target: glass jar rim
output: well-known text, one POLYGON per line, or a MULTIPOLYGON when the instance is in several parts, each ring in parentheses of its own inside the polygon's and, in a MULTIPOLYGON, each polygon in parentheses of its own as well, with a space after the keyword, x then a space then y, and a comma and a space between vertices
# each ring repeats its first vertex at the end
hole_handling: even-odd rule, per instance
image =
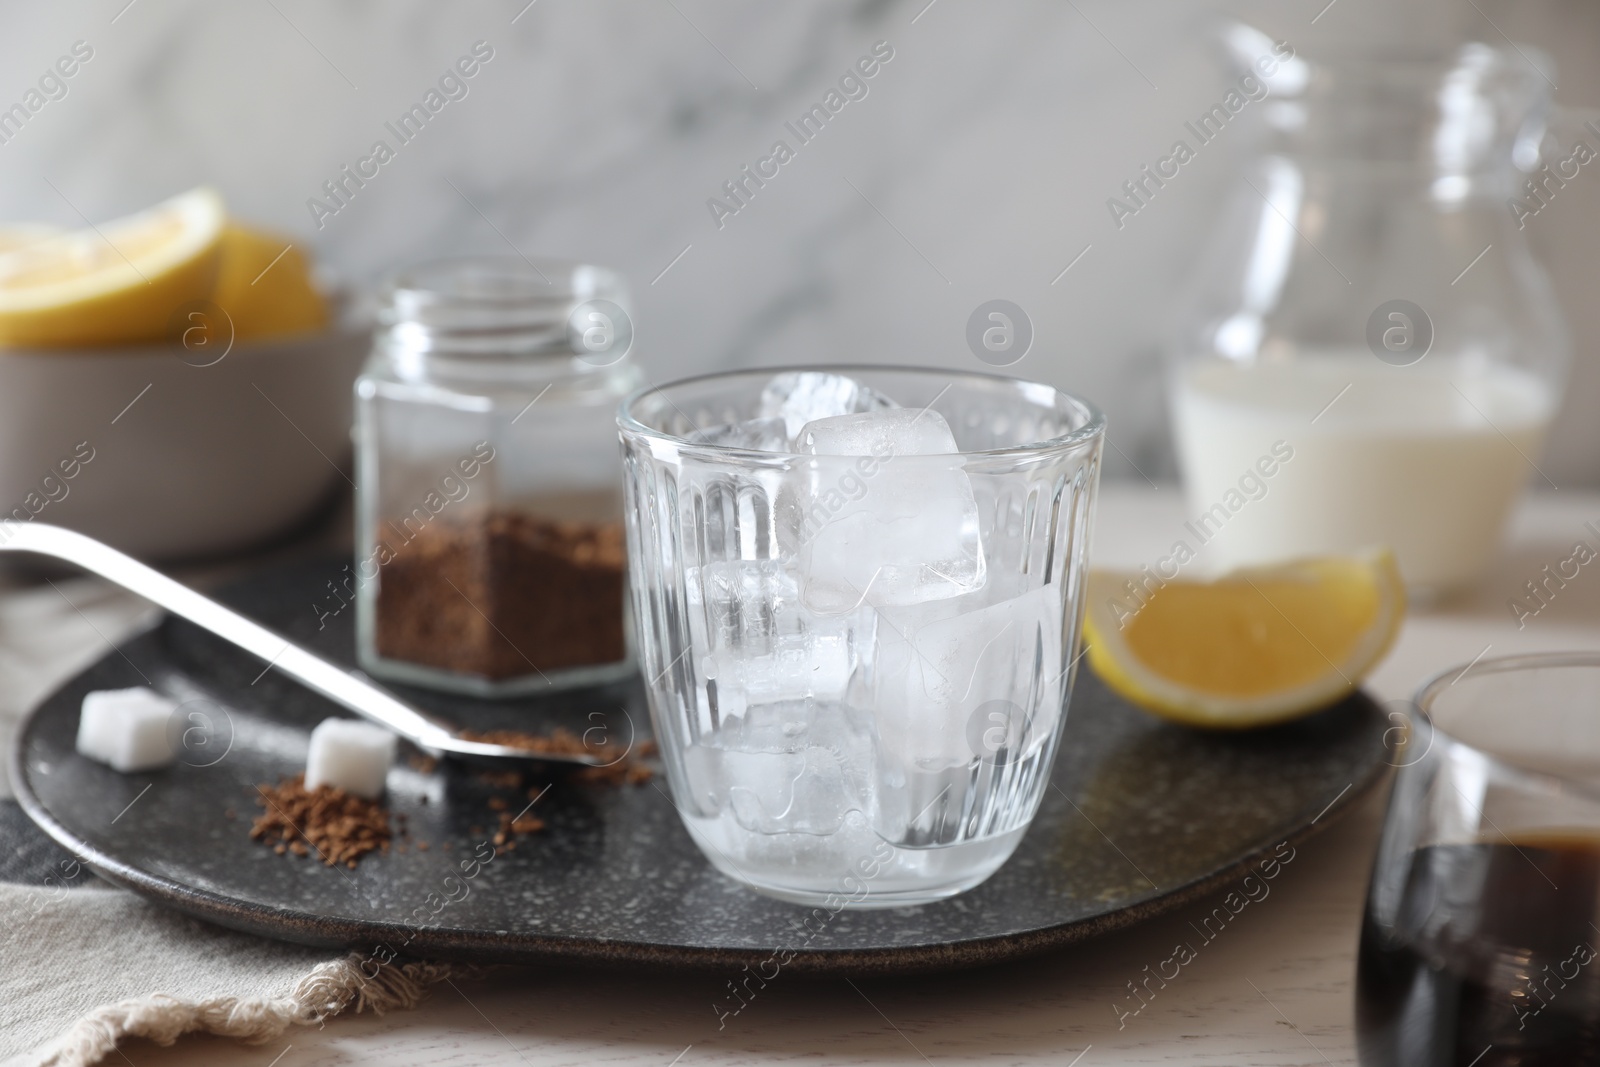
POLYGON ((619 272, 575 260, 502 256, 462 256, 433 259, 405 265, 387 277, 377 315, 381 335, 406 354, 464 359, 584 356, 574 341, 574 318, 585 308, 599 308, 621 322, 630 340, 632 335, 627 284, 619 272))
POLYGON ((788 372, 830 372, 848 376, 856 374, 919 374, 942 375, 1022 389, 1048 391, 1054 405, 1069 407, 1082 422, 1077 428, 1045 440, 998 448, 902 458, 906 459, 947 460, 952 456, 1018 460, 1051 455, 1070 450, 1104 437, 1106 422, 1101 410, 1089 400, 1047 384, 1009 376, 970 371, 951 371, 934 367, 880 364, 821 364, 711 372, 638 388, 623 399, 617 413, 618 428, 626 434, 658 440, 704 456, 720 455, 766 461, 815 460, 822 457, 806 453, 770 451, 691 441, 682 436, 645 424, 635 412, 636 406, 652 394, 717 380, 742 378, 765 379, 788 372))
POLYGON ((409 263, 388 274, 383 290, 390 295, 407 294, 421 308, 447 301, 494 307, 511 307, 576 298, 590 298, 626 288, 620 275, 612 269, 581 261, 547 257, 535 257, 481 255, 444 257, 409 263), (476 290, 461 284, 474 282, 481 284, 476 290))

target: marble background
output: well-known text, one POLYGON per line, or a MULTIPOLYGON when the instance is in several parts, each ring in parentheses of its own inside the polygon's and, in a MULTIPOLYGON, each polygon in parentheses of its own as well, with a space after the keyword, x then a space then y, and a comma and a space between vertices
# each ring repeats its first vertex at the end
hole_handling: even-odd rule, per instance
MULTIPOLYGON (((708 0, 509 0, 494 3, 100 0, 0 6, 0 95, 8 104, 77 39, 90 42, 95 56, 0 154, 0 217, 70 224, 113 217, 204 181, 221 189, 237 215, 298 234, 338 276, 365 287, 403 260, 465 251, 579 257, 620 268, 634 281, 639 358, 653 380, 719 368, 842 359, 978 367, 963 338, 967 317, 980 302, 1000 296, 1022 305, 1036 326, 1034 349, 1014 370, 1097 398, 1112 417, 1111 475, 1172 476, 1157 358, 1173 292, 1191 270, 1218 203, 1240 180, 1231 146, 1208 150, 1125 230, 1110 225, 1104 202, 1192 114, 1219 96, 1226 74, 1204 37, 1213 14, 1191 0, 808 0, 783 4, 708 0), (895 50, 868 89, 720 229, 705 204, 880 39, 895 50), (495 55, 421 134, 319 230, 305 204, 480 39, 495 55)), ((1584 0, 1338 0, 1313 23, 1326 0, 1231 5, 1306 51, 1453 31, 1499 43, 1501 31, 1556 55, 1565 103, 1600 105, 1600 11, 1584 0)), ((1600 307, 1589 295, 1600 228, 1600 182, 1574 185, 1531 229, 1570 316, 1577 345, 1572 387, 1544 469, 1560 484, 1600 484, 1600 354, 1594 340, 1600 307)))

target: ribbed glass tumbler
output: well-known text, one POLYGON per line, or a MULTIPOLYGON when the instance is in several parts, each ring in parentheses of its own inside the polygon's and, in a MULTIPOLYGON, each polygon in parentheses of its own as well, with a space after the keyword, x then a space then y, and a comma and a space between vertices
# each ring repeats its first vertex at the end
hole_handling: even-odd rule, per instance
POLYGON ((911 369, 827 367, 891 410, 874 407, 842 431, 785 434, 779 420, 772 451, 730 445, 766 411, 775 371, 751 371, 703 377, 635 393, 621 410, 631 582, 641 667, 674 801, 693 839, 718 871, 756 890, 781 899, 833 907, 889 907, 928 902, 961 893, 988 878, 1015 850, 1039 806, 1055 758, 1079 643, 1088 539, 1105 425, 1094 406, 1048 386, 987 375, 911 369), (929 455, 928 441, 955 441, 956 450, 929 455))

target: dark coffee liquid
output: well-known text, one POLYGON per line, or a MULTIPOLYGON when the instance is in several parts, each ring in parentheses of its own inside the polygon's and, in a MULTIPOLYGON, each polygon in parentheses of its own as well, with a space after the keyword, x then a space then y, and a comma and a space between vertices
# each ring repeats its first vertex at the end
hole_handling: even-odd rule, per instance
POLYGON ((1600 1064, 1600 902, 1600 840, 1565 837, 1526 837, 1507 843, 1428 846, 1414 852, 1392 927, 1379 921, 1381 888, 1375 885, 1362 931, 1357 979, 1357 1028, 1362 1067, 1577 1067, 1600 1064))

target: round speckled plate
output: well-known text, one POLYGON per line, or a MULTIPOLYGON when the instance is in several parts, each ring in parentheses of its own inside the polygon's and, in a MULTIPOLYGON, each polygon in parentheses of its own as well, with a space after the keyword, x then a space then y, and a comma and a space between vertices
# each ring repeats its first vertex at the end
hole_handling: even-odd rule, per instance
MULTIPOLYGON (((623 787, 556 781, 535 808, 548 828, 481 865, 502 800, 514 814, 540 782, 512 785, 468 768, 443 767, 428 773, 402 762, 390 778, 390 809, 405 816, 412 836, 406 850, 367 856, 354 871, 275 853, 248 838, 258 783, 275 782, 302 770, 309 729, 336 709, 245 655, 171 618, 126 642, 47 699, 25 724, 14 754, 13 781, 27 814, 104 877, 193 915, 235 928, 307 944, 395 950, 422 957, 507 962, 568 959, 670 966, 752 967, 803 944, 787 967, 797 971, 846 973, 928 970, 991 962, 1080 940, 1174 907, 1241 877, 1254 859, 1318 831, 1384 777, 1386 717, 1363 695, 1294 725, 1239 736, 1203 734, 1157 722, 1112 696, 1087 670, 1079 676, 1051 789, 1017 854, 991 880, 957 899, 923 907, 837 914, 815 934, 798 932, 808 909, 763 898, 717 875, 697 853, 658 782, 623 787), (155 773, 123 775, 74 754, 80 699, 90 690, 152 684, 207 716, 184 763, 155 773)), ((231 589, 222 599, 336 661, 352 662, 353 619, 328 590, 343 561, 275 569, 231 589)), ((642 691, 630 685, 575 698, 489 703, 406 690, 407 698, 477 728, 602 729, 615 741, 649 731, 642 691)))

